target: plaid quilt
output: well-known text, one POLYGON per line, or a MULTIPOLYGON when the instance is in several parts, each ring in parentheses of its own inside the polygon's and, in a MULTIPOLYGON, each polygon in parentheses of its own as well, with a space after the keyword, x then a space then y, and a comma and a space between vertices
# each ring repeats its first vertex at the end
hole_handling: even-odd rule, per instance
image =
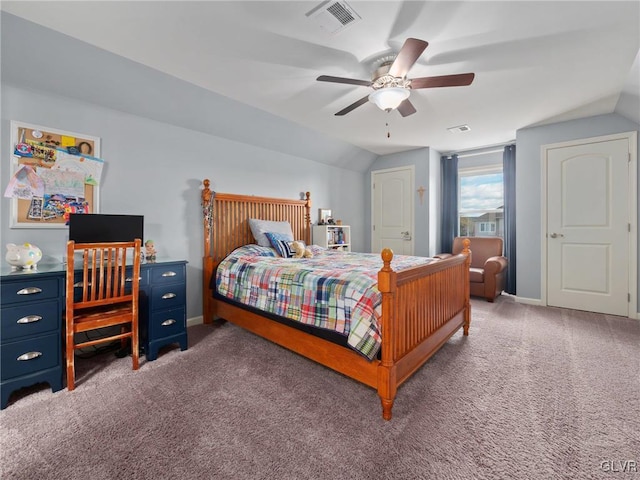
MULTIPOLYGON (((220 295, 264 311, 320 328, 329 329, 347 336, 348 345, 369 359, 375 357, 381 346, 379 324, 382 297, 377 288, 377 275, 383 264, 379 254, 340 252, 311 245, 314 258, 297 259, 278 257, 273 248, 247 245, 237 249, 219 264, 216 276, 216 289, 220 295)), ((433 259, 425 257, 395 256, 392 263, 395 271, 414 266, 430 263, 433 259)))

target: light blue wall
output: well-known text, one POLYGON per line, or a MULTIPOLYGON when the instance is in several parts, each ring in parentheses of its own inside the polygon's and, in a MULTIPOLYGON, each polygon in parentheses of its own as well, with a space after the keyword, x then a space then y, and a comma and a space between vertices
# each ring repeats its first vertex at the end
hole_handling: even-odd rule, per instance
POLYGON ((548 144, 639 130, 639 125, 617 114, 610 114, 518 130, 516 136, 516 204, 517 216, 516 221, 517 237, 516 241, 517 251, 517 296, 529 299, 541 299, 541 242, 542 220, 541 205, 543 192, 541 186, 542 172, 541 147, 548 144))
MULTIPOLYGON (((414 239, 414 254, 420 256, 428 256, 437 253, 430 248, 430 214, 429 210, 431 203, 429 202, 430 194, 428 190, 431 183, 429 168, 430 168, 431 156, 429 147, 381 156, 373 163, 368 172, 368 185, 371 185, 371 172, 401 166, 415 166, 415 190, 422 186, 427 190, 424 195, 424 199, 421 203, 418 193, 414 191, 415 199, 414 220, 415 224, 414 239)), ((365 227, 369 248, 371 252, 371 193, 369 187, 366 193, 366 211, 365 215, 366 223, 365 227)), ((435 249, 435 245, 431 248, 435 249)))
POLYGON ((433 149, 429 149, 429 183, 425 197, 429 203, 429 256, 442 253, 440 235, 440 227, 442 219, 442 210, 441 206, 442 200, 441 184, 442 186, 441 175, 441 154, 433 149))
MULTIPOLYGON (((295 198, 305 191, 311 191, 315 219, 318 207, 332 208, 336 217, 351 225, 354 250, 365 250, 363 215, 367 188, 364 171, 377 156, 371 153, 332 139, 262 111, 241 104, 52 31, 3 13, 2 24, 1 145, 0 184, 5 188, 11 163, 10 119, 100 137, 106 166, 100 191, 102 213, 132 213, 145 215, 145 237, 155 239, 159 255, 188 260, 188 317, 201 315, 201 289, 202 225, 199 192, 202 179, 211 178, 213 189, 224 192, 295 198), (66 52, 64 58, 74 62, 63 62, 50 52, 66 52), (320 162, 329 158, 335 165, 320 162)), ((61 260, 67 237, 65 229, 9 229, 9 199, 2 198, 0 212, 0 243, 31 241, 40 247, 49 260, 61 260)))

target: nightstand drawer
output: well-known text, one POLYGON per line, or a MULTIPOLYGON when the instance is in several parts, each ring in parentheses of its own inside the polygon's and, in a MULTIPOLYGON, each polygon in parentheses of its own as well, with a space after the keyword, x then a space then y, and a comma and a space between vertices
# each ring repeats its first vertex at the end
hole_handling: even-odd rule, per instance
POLYGON ((161 267, 155 266, 151 269, 150 275, 151 275, 150 281, 152 285, 158 285, 166 283, 181 283, 185 282, 186 275, 185 272, 185 266, 182 264, 162 266, 161 267))
POLYGON ((10 343, 6 343, 2 345, 1 361, 2 365, 1 380, 5 380, 54 367, 58 365, 61 357, 60 350, 61 339, 58 334, 52 334, 27 340, 10 343))
POLYGON ((60 323, 61 309, 58 299, 42 302, 35 302, 12 307, 6 307, 2 309, 1 328, 0 335, 3 342, 9 340, 26 336, 31 335, 57 331, 60 323))
POLYGON ((1 301, 3 305, 10 303, 25 302, 30 302, 38 300, 53 298, 57 298, 61 295, 60 287, 60 283, 58 279, 54 278, 43 279, 33 278, 18 282, 8 282, 4 281, 0 286, 1 294, 1 301))
POLYGON ((183 283, 169 285, 155 286, 152 287, 151 300, 152 310, 155 311, 162 309, 173 308, 185 305, 186 299, 186 285, 183 283))
POLYGON ((183 305, 182 307, 160 312, 152 314, 150 321, 150 327, 153 339, 158 339, 182 333, 186 328, 185 309, 183 305))

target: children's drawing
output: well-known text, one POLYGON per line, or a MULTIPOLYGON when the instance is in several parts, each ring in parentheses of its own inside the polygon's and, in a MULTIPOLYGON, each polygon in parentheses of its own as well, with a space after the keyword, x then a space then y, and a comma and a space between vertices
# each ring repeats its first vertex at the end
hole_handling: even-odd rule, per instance
POLYGON ((43 179, 39 177, 34 168, 28 165, 22 165, 13 176, 9 182, 4 194, 5 197, 23 199, 30 199, 33 197, 43 197, 45 189, 45 185, 43 179))
POLYGON ((98 158, 84 155, 72 155, 65 150, 57 149, 57 158, 55 164, 52 168, 56 170, 61 170, 65 171, 82 173, 84 176, 84 183, 91 185, 99 185, 101 177, 104 161, 98 158))
POLYGON ((84 183, 85 178, 83 173, 65 171, 61 170, 42 168, 38 168, 36 173, 43 179, 46 193, 50 195, 57 194, 63 195, 67 197, 84 197, 85 191, 84 183))

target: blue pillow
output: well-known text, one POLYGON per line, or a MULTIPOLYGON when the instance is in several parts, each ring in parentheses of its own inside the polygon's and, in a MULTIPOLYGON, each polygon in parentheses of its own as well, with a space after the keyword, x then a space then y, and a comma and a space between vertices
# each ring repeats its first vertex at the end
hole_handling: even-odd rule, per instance
POLYGON ((281 233, 275 232, 264 232, 264 234, 270 242, 272 247, 276 250, 281 257, 286 258, 292 258, 295 252, 292 247, 293 241, 289 235, 281 233))

